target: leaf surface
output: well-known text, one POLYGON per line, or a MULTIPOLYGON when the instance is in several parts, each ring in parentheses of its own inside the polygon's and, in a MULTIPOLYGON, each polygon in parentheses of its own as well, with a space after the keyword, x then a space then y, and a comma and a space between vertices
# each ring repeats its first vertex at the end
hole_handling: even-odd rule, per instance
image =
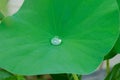
POLYGON ((25 0, 24 4, 23 5, 18 13, 10 17, 5 18, 0 25, 0 67, 1 67, 10 71, 14 73, 27 75, 44 74, 68 73, 87 74, 93 72, 99 65, 102 61, 105 55, 111 50, 117 39, 119 34, 119 17, 118 19, 119 13, 118 6, 116 0, 34 0, 36 1, 30 0, 25 0), (52 44, 51 43, 51 39, 52 39, 56 36, 57 36, 62 40, 61 44, 56 46, 52 44))

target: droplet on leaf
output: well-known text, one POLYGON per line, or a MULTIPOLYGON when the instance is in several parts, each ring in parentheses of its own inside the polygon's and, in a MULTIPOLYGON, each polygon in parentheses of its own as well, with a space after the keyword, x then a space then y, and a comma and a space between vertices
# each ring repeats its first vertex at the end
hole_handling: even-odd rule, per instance
POLYGON ((51 40, 51 44, 56 46, 61 44, 62 42, 62 40, 57 36, 53 37, 51 40))

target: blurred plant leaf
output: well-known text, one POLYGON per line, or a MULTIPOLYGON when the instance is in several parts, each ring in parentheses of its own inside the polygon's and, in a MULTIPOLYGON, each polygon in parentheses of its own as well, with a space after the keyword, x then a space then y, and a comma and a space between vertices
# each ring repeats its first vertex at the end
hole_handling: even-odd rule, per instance
POLYGON ((70 80, 67 74, 51 74, 51 75, 53 79, 54 80, 70 80))
POLYGON ((9 72, 2 69, 0 69, 0 80, 25 80, 25 78, 23 76, 19 75, 14 75, 10 73, 9 72))
POLYGON ((16 76, 17 80, 25 80, 24 76, 20 75, 18 75, 16 76))
MULTIPOLYGON (((113 53, 120 53, 120 34, 119 37, 113 49, 113 53)), ((120 10, 120 0, 117 0, 119 8, 120 10)), ((120 20, 119 23, 120 25, 120 20)), ((119 14, 120 14, 120 13, 119 12, 119 14)), ((119 17, 120 19, 120 16, 119 17)), ((119 30, 120 32, 120 29, 119 30)))
POLYGON ((110 73, 105 79, 106 80, 120 80, 120 63, 116 65, 115 65, 110 73))
MULTIPOLYGON (((112 58, 119 53, 120 53, 120 36, 119 36, 117 41, 113 48, 110 52, 110 53, 107 54, 104 58, 104 60, 111 59, 112 58)), ((117 2, 120 10, 120 0, 117 0, 117 2)), ((119 23, 120 25, 120 22, 119 23)))
POLYGON ((9 77, 2 80, 16 80, 18 79, 14 76, 9 77))
POLYGON ((112 49, 109 54, 107 54, 104 58, 104 60, 107 60, 112 58, 118 54, 114 52, 113 49, 112 49))
POLYGON ((119 33, 119 20, 118 15, 119 17, 119 11, 118 6, 116 0, 35 0, 37 1, 29 0, 25 0, 23 5, 19 11, 15 15, 5 18, 0 25, 0 67, 4 68, 11 72, 19 74, 28 75, 45 74, 66 73, 87 74, 94 71, 99 65, 102 61, 104 56, 110 51, 118 37, 119 33), (59 36, 62 40, 61 44, 57 46, 52 45, 51 41, 55 36, 59 36))
POLYGON ((13 76, 12 74, 2 69, 0 69, 0 80, 13 76))
POLYGON ((115 44, 113 48, 110 52, 110 53, 105 56, 104 59, 105 60, 110 59, 117 55, 119 52, 120 54, 120 39, 119 37, 115 44))
POLYGON ((120 0, 117 0, 117 2, 120 10, 120 0))
POLYGON ((113 53, 120 53, 120 35, 113 49, 113 53))
POLYGON ((1 12, 0 15, 0 23, 4 17, 4 16, 1 12))
MULTIPOLYGON (((5 16, 6 15, 8 11, 8 7, 7 7, 9 0, 0 0, 0 14, 4 15, 5 16)), ((0 17, 1 17, 1 16, 0 15, 0 17)))
POLYGON ((17 77, 19 76, 11 76, 11 77, 3 79, 4 80, 24 80, 26 79, 22 76, 17 77))

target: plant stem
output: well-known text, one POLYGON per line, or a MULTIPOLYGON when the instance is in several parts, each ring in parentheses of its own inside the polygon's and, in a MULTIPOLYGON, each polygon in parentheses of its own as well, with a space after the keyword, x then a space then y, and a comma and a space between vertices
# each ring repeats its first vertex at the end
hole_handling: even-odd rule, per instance
POLYGON ((106 60, 106 74, 108 75, 110 72, 110 64, 109 60, 110 59, 106 60))
POLYGON ((79 80, 78 76, 76 74, 72 74, 72 75, 74 79, 75 80, 79 80))
POLYGON ((82 80, 82 75, 80 75, 79 78, 79 80, 82 80))

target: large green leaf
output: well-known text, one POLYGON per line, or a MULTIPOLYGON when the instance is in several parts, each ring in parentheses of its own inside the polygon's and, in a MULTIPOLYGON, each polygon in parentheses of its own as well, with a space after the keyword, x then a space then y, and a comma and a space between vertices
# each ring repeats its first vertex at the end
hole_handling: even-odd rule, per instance
POLYGON ((0 67, 1 67, 15 73, 29 75, 35 74, 62 73, 70 73, 87 74, 94 71, 102 61, 105 55, 111 50, 117 39, 119 34, 119 18, 118 20, 119 13, 118 6, 116 0, 33 0, 25 0, 25 1, 22 7, 18 13, 13 16, 5 18, 0 26, 0 67), (57 36, 61 39, 60 41, 57 37, 55 38, 53 37, 57 36), (51 38, 53 42, 51 43, 51 38), (60 43, 61 41, 62 39, 62 43, 60 43))

